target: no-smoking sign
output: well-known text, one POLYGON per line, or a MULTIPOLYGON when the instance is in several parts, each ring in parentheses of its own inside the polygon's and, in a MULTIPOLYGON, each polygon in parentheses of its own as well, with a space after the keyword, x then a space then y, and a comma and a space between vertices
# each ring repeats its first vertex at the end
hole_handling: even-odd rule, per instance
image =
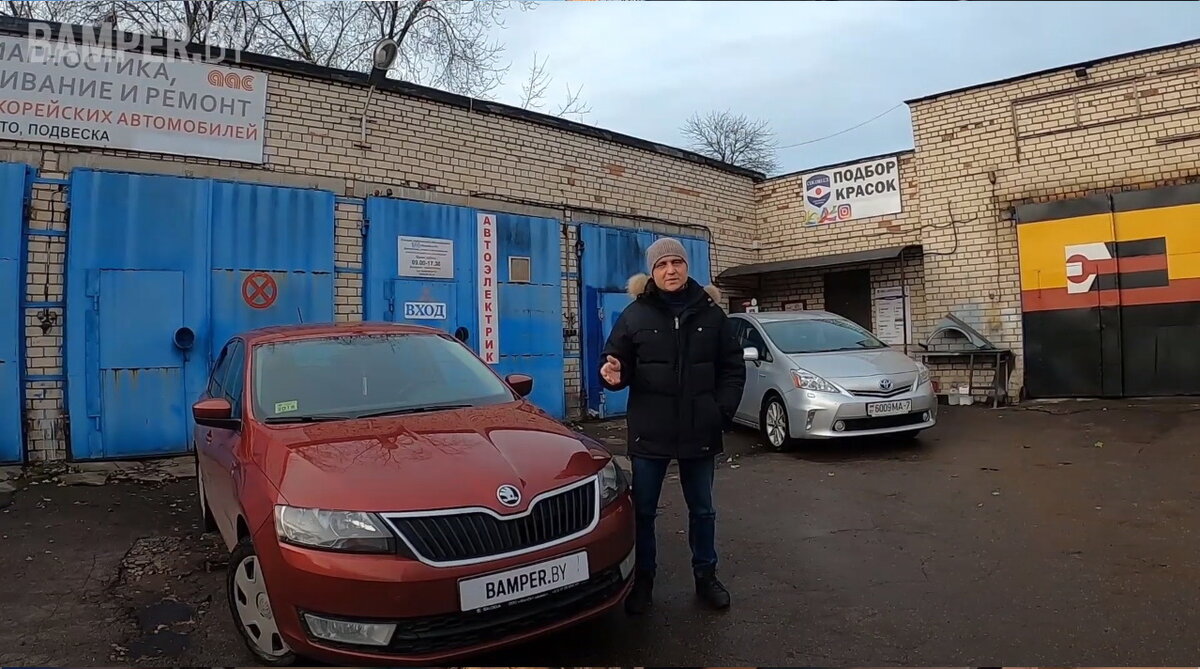
POLYGON ((263 272, 253 272, 246 277, 242 284, 242 297, 247 305, 255 309, 267 309, 274 304, 278 296, 278 285, 273 277, 263 272))

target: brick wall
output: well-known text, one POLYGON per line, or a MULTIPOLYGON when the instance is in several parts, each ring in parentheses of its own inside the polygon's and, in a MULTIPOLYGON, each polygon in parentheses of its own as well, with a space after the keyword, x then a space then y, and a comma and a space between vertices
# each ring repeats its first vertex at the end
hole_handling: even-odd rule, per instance
POLYGON ((1200 47, 1191 46, 1112 60, 1091 66, 1082 79, 1072 69, 936 97, 910 103, 916 149, 916 174, 919 182, 928 314, 937 317, 952 310, 999 345, 1011 347, 1018 357, 1009 392, 1018 393, 1022 385, 1023 357, 1016 235, 1009 208, 1022 203, 1063 199, 1130 188, 1146 188, 1200 177, 1200 139, 1194 134, 1200 125, 1200 47))
MULTIPOLYGON (((551 209, 556 217, 569 219, 575 210, 611 224, 636 225, 675 235, 699 225, 711 231, 714 273, 732 265, 755 261, 754 181, 749 177, 664 153, 622 144, 529 121, 384 91, 375 93, 368 116, 367 144, 360 144, 358 119, 367 96, 365 87, 277 72, 270 72, 264 165, 13 142, 0 142, 0 157, 37 166, 42 177, 66 179, 73 167, 88 167, 325 188, 344 198, 336 206, 335 314, 338 320, 362 319, 362 204, 352 200, 377 187, 391 188, 414 200, 446 201, 500 211, 536 206, 551 209)), ((64 236, 29 235, 27 298, 40 306, 26 309, 27 372, 33 379, 26 385, 27 449, 30 461, 67 458, 62 361, 64 236), (56 319, 44 334, 38 316, 44 311, 56 319)), ((62 186, 38 185, 31 205, 31 228, 65 231, 67 224, 62 186)), ((573 228, 563 247, 564 327, 580 330, 573 228)), ((580 403, 579 341, 577 337, 565 341, 567 408, 575 416, 580 403)))

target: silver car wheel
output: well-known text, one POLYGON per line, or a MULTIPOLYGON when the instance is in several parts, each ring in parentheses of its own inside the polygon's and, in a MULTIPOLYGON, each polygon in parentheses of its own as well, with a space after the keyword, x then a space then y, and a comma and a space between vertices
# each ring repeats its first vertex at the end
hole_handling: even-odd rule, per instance
POLYGON ((776 448, 782 448, 789 438, 786 410, 777 400, 771 400, 768 405, 765 418, 765 432, 770 444, 776 448))
POLYGON ((265 657, 274 658, 283 657, 291 652, 279 633, 271 608, 265 585, 256 556, 248 555, 238 565, 233 584, 233 596, 239 623, 255 646, 265 657))

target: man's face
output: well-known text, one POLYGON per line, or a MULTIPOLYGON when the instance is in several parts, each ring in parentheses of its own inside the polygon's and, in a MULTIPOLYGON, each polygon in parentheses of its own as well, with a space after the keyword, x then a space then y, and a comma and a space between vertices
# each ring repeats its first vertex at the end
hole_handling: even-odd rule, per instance
POLYGON ((655 265, 652 272, 655 285, 666 292, 675 292, 683 288, 688 278, 688 270, 686 261, 678 256, 667 256, 660 259, 655 265))

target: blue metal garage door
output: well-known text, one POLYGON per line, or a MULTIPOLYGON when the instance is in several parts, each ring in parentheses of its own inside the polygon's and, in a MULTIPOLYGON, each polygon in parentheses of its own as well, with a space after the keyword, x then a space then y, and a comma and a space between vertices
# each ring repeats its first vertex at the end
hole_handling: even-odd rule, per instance
POLYGON ((323 192, 182 178, 79 170, 73 173, 70 188, 71 219, 67 265, 66 361, 72 454, 77 459, 140 457, 187 452, 190 439, 190 405, 202 391, 212 359, 229 336, 244 328, 297 322, 301 311, 306 320, 332 321, 333 195, 323 192), (185 328, 194 334, 194 345, 186 350, 176 346, 176 333, 185 328))
POLYGON ((22 329, 21 296, 24 290, 24 246, 23 242, 24 206, 28 190, 29 168, 22 164, 0 164, 0 462, 8 463, 21 461, 23 452, 21 346, 22 329))
MULTIPOLYGON (((580 226, 580 237, 584 243, 581 270, 583 285, 583 374, 589 412, 602 418, 621 416, 626 412, 628 391, 613 392, 603 389, 599 376, 599 356, 618 317, 631 300, 626 289, 628 278, 639 273, 647 273, 645 251, 660 235, 651 232, 586 224, 580 226)), ((689 275, 703 286, 711 282, 709 243, 705 240, 688 237, 678 237, 690 256, 689 275)))
MULTIPOLYGON (((480 211, 470 208, 383 198, 368 198, 366 209, 368 229, 365 251, 364 312, 367 319, 436 327, 460 336, 478 353, 481 343, 479 248, 480 211)), ((531 401, 557 419, 565 416, 563 373, 561 254, 560 222, 550 219, 495 213, 498 252, 496 259, 499 361, 495 368, 499 374, 525 373, 535 380, 531 401)))

